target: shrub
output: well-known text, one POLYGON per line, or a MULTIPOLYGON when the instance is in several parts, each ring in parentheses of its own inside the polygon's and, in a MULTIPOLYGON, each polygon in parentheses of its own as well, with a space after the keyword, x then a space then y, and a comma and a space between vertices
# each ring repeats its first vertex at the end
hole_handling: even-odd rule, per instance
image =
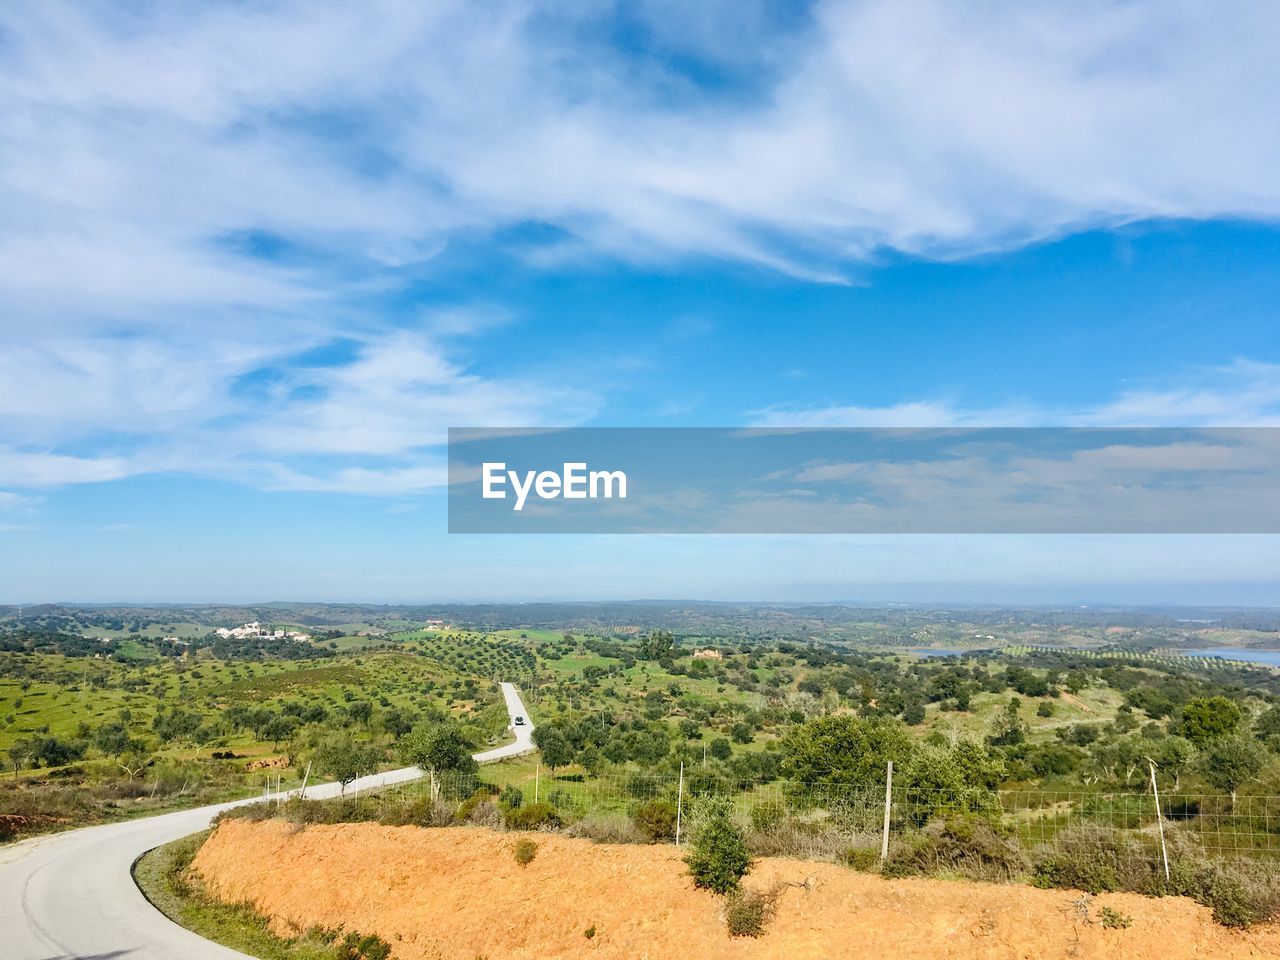
POLYGON ((1236 861, 1231 863, 1203 864, 1197 869, 1190 885, 1181 885, 1175 892, 1192 897, 1202 904, 1211 908, 1216 921, 1228 927, 1244 927, 1273 920, 1280 916, 1280 880, 1272 869, 1261 863, 1236 861))
POLYGON ((522 838, 515 843, 513 850, 514 857, 517 863, 522 866, 526 866, 535 859, 538 849, 537 843, 527 838, 522 838))
POLYGON ((1115 910, 1108 906, 1102 906, 1099 911, 1099 919, 1102 926, 1107 929, 1124 929, 1132 926, 1132 918, 1115 910))
POLYGON ((1001 833, 986 819, 971 816, 951 818, 930 824, 913 840, 898 847, 884 864, 882 873, 893 877, 936 874, 942 872, 955 873, 970 879, 992 881, 1008 881, 1026 872, 1029 866, 1026 856, 1016 842, 1001 833))
POLYGON ((523 805, 523 794, 521 790, 513 785, 508 785, 502 789, 498 799, 499 805, 508 811, 516 809, 523 805))
POLYGON ((1124 831, 1098 826, 1083 826, 1067 830, 1058 836, 1052 849, 1040 852, 1036 859, 1033 881, 1036 886, 1078 889, 1094 894, 1123 890, 1148 893, 1155 892, 1158 886, 1154 861, 1151 855, 1135 837, 1124 831))
POLYGON ((737 889, 740 881, 751 865, 751 858, 742 834, 733 822, 730 803, 726 798, 711 796, 699 800, 695 822, 698 824, 690 853, 685 859, 696 886, 725 894, 737 889))
POLYGON ((677 813, 675 804, 668 800, 654 799, 638 805, 632 815, 635 825, 650 842, 664 842, 674 840, 676 827, 677 813))
POLYGON ((509 811, 506 816, 506 824, 509 829, 520 830, 534 830, 559 827, 562 821, 559 815, 549 804, 538 803, 517 808, 509 811))
POLYGON ((776 912, 777 901, 780 894, 780 888, 776 887, 768 891, 740 890, 732 891, 726 899, 724 913, 729 935, 736 937, 760 937, 776 912))
POLYGON ((455 806, 451 804, 425 796, 402 806, 392 806, 390 815, 381 819, 392 825, 415 825, 427 827, 440 827, 452 825, 455 821, 455 806))
POLYGON ((497 805, 490 800, 485 800, 474 807, 466 817, 466 822, 478 826, 496 830, 501 829, 504 825, 504 817, 497 805))
POLYGON ((566 831, 569 836, 588 839, 598 843, 623 844, 637 844, 651 842, 649 838, 639 830, 632 820, 620 814, 587 817, 571 824, 566 831))
POLYGON ((752 831, 748 840, 749 849, 754 856, 774 856, 813 860, 838 860, 850 846, 861 845, 864 835, 840 829, 828 820, 809 822, 789 817, 768 831, 752 831))
POLYGON ((1169 846, 1171 877, 1166 881, 1159 852, 1126 832, 1098 827, 1083 827, 1061 834, 1054 849, 1038 857, 1033 881, 1037 886, 1077 888, 1088 892, 1127 891, 1155 895, 1185 895, 1212 909, 1215 920, 1226 926, 1243 927, 1280 918, 1280 876, 1271 865, 1253 861, 1216 862, 1208 858, 1202 848, 1188 836, 1173 833, 1169 846))
POLYGON ((460 804, 456 812, 456 820, 461 821, 466 821, 470 819, 473 812, 480 804, 489 802, 491 795, 487 789, 481 787, 473 792, 469 797, 460 804))
POLYGON ((755 805, 751 812, 751 821, 753 830, 757 832, 769 832, 778 828, 783 822, 786 816, 786 809, 780 801, 765 801, 755 805))
POLYGON ((388 943, 376 935, 372 934, 363 936, 355 932, 347 934, 337 946, 335 952, 336 960, 386 960, 390 955, 391 948, 388 943))
POLYGON ((852 847, 843 852, 840 858, 841 862, 853 869, 863 872, 878 872, 881 868, 881 858, 879 849, 865 847, 861 848, 852 847))

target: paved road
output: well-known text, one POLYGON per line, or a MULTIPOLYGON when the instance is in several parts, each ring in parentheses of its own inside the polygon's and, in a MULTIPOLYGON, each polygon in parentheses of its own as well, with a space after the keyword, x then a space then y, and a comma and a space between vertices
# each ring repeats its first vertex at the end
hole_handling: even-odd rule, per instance
POLYGON ((504 682, 500 685, 512 723, 511 728, 515 736, 515 742, 501 747, 475 754, 475 759, 480 763, 486 763, 532 753, 536 749, 532 742, 533 725, 517 690, 513 684, 504 682), (517 718, 524 720, 522 724, 516 724, 517 718))
MULTIPOLYGON (((120 823, 91 827, 33 839, 0 848, 0 954, 7 960, 228 960, 247 956, 206 940, 169 921, 148 903, 131 879, 132 864, 147 850, 207 828, 215 815, 228 809, 260 800, 255 798, 120 823)), ((479 763, 493 762, 533 751, 532 725, 515 686, 503 683, 502 688, 510 717, 525 716, 524 726, 513 726, 516 742, 474 755, 479 763)), ((423 774, 418 768, 405 768, 365 777, 348 786, 348 793, 418 779, 423 774)), ((321 799, 339 795, 339 784, 324 784, 307 788, 307 797, 321 799)))

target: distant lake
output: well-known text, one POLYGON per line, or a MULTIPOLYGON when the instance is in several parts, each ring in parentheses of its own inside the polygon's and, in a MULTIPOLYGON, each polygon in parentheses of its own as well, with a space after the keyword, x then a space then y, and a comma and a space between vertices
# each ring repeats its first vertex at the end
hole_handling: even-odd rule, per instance
POLYGON ((1240 648, 1203 648, 1177 651, 1182 655, 1197 657, 1215 657, 1228 660, 1257 663, 1273 666, 1280 667, 1280 650, 1255 650, 1240 648))

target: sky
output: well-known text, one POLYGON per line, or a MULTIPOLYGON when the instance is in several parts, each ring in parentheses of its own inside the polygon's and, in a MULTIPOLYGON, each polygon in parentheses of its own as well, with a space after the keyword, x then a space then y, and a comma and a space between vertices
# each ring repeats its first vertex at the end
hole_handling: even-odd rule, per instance
POLYGON ((750 600, 932 600, 1280 603, 1280 538, 1269 536, 465 536, 446 533, 444 439, 449 426, 1280 426, 1280 124, 1280 13, 1271 3, 1119 2, 729 2, 337 4, 10 3, 0 15, 0 601, 411 601, 677 597, 750 600))

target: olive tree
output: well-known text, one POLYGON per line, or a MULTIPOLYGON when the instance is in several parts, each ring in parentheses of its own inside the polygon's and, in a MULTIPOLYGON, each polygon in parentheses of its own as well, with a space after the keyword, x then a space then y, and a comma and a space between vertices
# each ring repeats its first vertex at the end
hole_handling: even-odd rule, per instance
POLYGON ((440 788, 438 776, 443 773, 470 775, 475 773, 477 765, 471 753, 472 747, 456 723, 450 720, 442 720, 437 722, 421 725, 403 737, 398 745, 399 756, 406 762, 417 766, 428 773, 432 799, 439 800, 440 788))

